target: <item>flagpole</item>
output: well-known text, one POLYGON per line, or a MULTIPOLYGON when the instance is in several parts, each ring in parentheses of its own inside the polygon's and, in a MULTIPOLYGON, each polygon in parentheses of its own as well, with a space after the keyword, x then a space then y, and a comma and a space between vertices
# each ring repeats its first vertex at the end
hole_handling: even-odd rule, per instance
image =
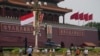
POLYGON ((79 21, 81 20, 78 20, 78 26, 80 26, 80 22, 79 21))
POLYGON ((83 20, 82 26, 86 25, 85 24, 85 21, 83 20))
MULTIPOLYGON (((35 17, 34 16, 35 20, 33 20, 33 26, 34 30, 33 31, 33 35, 35 36, 35 40, 34 51, 37 52, 38 48, 38 36, 40 32, 40 24, 39 17, 39 13, 41 13, 41 9, 40 8, 41 2, 37 1, 39 0, 36 0, 32 1, 34 0, 29 1, 27 0, 26 4, 29 5, 31 3, 33 6, 32 10, 33 14, 35 17)), ((32 21, 31 19, 30 21, 32 21)))
POLYGON ((38 35, 40 30, 39 26, 40 27, 39 21, 38 17, 39 19, 39 11, 40 13, 38 6, 39 8, 38 1, 39 0, 35 0, 35 5, 34 3, 35 8, 34 6, 33 11, 35 11, 36 12, 35 17, 36 15, 35 22, 33 24, 34 29, 33 34, 34 36, 35 34, 35 41, 34 52, 37 52, 38 48, 38 35))

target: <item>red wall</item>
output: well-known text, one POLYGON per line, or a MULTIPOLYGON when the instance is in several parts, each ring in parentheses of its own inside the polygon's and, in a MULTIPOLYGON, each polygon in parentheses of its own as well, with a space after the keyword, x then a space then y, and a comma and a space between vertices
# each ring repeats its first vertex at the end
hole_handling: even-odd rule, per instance
MULTIPOLYGON (((98 44, 98 38, 97 31, 89 30, 76 29, 62 28, 58 28, 61 26, 57 27, 53 27, 52 30, 52 41, 53 41, 58 44, 60 44, 61 40, 62 41, 64 42, 66 47, 69 47, 72 42, 74 45, 78 45, 78 46, 82 44, 84 42, 92 42, 96 44, 97 46, 98 44)), ((32 34, 32 30, 28 30, 31 32, 23 31, 25 30, 21 31, 22 30, 18 31, 18 28, 16 32, 13 28, 13 30, 11 30, 12 28, 10 30, 8 29, 7 31, 8 26, 13 24, 3 24, 1 22, 0 26, 1 24, 0 29, 0 46, 24 46, 24 40, 26 36, 28 43, 28 47, 30 45, 34 46, 35 42, 34 44, 35 40, 33 39, 35 39, 33 35, 32 34), (5 29, 4 28, 3 29, 4 25, 7 25, 5 29)), ((41 29, 41 36, 38 37, 39 47, 44 47, 44 45, 47 39, 46 30, 47 29, 41 29)), ((16 29, 17 28, 14 26, 19 26, 20 25, 16 25, 12 26, 10 27, 12 27, 16 29)), ((25 26, 27 28, 31 26, 25 26)), ((33 29, 32 26, 31 29, 33 29)))

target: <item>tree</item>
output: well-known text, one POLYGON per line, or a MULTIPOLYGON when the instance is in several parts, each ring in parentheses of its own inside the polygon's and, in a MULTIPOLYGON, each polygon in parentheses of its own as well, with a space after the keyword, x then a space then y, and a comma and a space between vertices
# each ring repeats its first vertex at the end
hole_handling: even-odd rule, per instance
POLYGON ((85 26, 94 27, 98 29, 99 31, 100 29, 100 23, 96 22, 90 22, 85 25, 85 26))

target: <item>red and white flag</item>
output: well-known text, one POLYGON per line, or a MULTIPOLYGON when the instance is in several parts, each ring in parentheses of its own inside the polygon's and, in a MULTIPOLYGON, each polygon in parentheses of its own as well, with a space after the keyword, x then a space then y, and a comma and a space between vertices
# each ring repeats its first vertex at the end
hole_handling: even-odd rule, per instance
POLYGON ((22 16, 20 17, 21 25, 25 25, 31 23, 31 22, 35 22, 35 11, 34 11, 30 13, 22 16))

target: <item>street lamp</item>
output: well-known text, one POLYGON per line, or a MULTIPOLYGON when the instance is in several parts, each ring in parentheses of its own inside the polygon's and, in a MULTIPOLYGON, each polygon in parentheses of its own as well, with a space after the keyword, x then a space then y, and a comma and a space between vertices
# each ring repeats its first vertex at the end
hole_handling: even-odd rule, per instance
POLYGON ((34 31, 33 30, 33 35, 35 35, 35 44, 34 51, 36 52, 38 49, 38 35, 40 31, 40 25, 39 18, 40 10, 41 10, 39 6, 41 5, 41 2, 37 0, 33 1, 35 2, 31 1, 28 1, 25 3, 29 5, 31 3, 33 6, 33 11, 37 12, 36 13, 35 18, 36 16, 35 21, 35 23, 33 23, 34 31))

